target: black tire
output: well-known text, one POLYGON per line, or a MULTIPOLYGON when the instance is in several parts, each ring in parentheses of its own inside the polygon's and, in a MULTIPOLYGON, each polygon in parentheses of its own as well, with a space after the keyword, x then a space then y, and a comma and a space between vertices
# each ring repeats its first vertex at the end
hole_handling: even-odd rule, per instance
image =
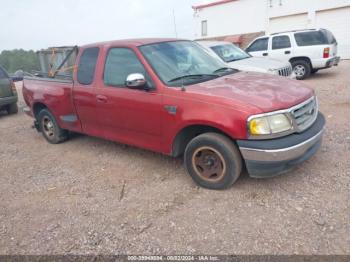
POLYGON ((311 66, 309 62, 305 60, 296 60, 291 63, 292 65, 293 71, 296 76, 296 79, 299 80, 303 80, 309 77, 311 73, 311 66))
POLYGON ((17 114, 18 112, 18 107, 16 103, 8 105, 6 111, 7 109, 8 114, 17 114))
POLYGON ((223 135, 215 133, 206 133, 196 137, 190 141, 185 150, 184 159, 185 167, 188 173, 199 186, 210 189, 225 189, 231 186, 240 176, 242 169, 242 158, 237 148, 231 140, 223 135), (212 170, 222 170, 214 173, 216 174, 211 174, 212 170), (203 163, 206 167, 202 169, 203 163), (216 155, 216 158, 210 159, 216 155), (201 162, 197 166, 197 162, 201 162), (205 177, 208 175, 209 173, 209 177, 205 177))
POLYGON ((39 112, 39 113, 37 117, 37 122, 38 120, 40 130, 47 141, 52 144, 58 144, 63 142, 67 140, 68 138, 68 131, 61 128, 59 126, 56 121, 55 117, 51 114, 49 110, 45 109, 44 109, 39 112))
POLYGON ((316 69, 312 69, 311 72, 311 74, 315 74, 320 70, 316 69))

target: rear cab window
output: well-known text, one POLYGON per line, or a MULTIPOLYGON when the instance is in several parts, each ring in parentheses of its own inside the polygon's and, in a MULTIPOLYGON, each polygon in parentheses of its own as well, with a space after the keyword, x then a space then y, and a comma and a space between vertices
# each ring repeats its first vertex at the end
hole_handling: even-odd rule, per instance
POLYGON ((266 51, 268 48, 268 37, 264 38, 261 38, 256 40, 247 48, 247 52, 253 52, 262 51, 266 51))
POLYGON ((78 82, 83 85, 88 85, 92 84, 94 78, 96 66, 97 61, 99 53, 99 48, 97 47, 92 47, 90 48, 86 48, 83 52, 80 58, 79 65, 78 64, 77 78, 78 82))
POLYGON ((280 49, 290 48, 291 46, 291 42, 289 36, 285 35, 280 35, 282 36, 274 36, 272 39, 272 48, 273 50, 280 49))

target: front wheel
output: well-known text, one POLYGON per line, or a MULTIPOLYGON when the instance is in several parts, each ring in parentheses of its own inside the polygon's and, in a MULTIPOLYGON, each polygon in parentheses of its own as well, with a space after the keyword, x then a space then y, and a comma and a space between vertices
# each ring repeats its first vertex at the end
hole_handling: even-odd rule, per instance
POLYGON ((304 60, 297 60, 292 62, 293 71, 295 75, 297 80, 303 80, 310 76, 311 72, 311 67, 310 63, 304 60))
POLYGON ((230 139, 223 135, 215 133, 206 133, 196 137, 190 141, 185 150, 184 159, 186 169, 189 174, 196 183, 201 186, 210 189, 224 189, 230 187, 238 178, 242 170, 242 158, 237 148, 230 139))
POLYGON ((39 126, 40 130, 47 141, 52 144, 57 144, 62 142, 68 139, 68 131, 64 130, 65 129, 60 128, 56 121, 54 116, 51 114, 49 110, 45 109, 44 109, 39 112, 37 119, 39 124, 39 126))

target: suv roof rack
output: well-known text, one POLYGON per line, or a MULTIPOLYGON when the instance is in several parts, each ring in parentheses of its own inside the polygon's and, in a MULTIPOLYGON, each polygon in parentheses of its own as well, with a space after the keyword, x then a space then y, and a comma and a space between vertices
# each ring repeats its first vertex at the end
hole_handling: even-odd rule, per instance
POLYGON ((284 33, 296 32, 305 31, 315 31, 319 29, 311 28, 313 29, 305 29, 293 30, 278 32, 270 34, 270 35, 274 35, 284 33))

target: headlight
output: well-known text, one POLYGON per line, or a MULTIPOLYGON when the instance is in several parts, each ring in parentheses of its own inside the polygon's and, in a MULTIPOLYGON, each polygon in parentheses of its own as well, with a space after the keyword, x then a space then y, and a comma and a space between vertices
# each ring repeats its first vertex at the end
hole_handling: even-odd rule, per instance
POLYGON ((279 70, 277 69, 269 69, 268 71, 270 74, 279 75, 279 70))
POLYGON ((293 129, 292 123, 290 119, 286 114, 281 113, 281 114, 270 115, 264 116, 250 117, 248 121, 249 132, 251 136, 255 136, 270 135, 285 132, 293 129))

